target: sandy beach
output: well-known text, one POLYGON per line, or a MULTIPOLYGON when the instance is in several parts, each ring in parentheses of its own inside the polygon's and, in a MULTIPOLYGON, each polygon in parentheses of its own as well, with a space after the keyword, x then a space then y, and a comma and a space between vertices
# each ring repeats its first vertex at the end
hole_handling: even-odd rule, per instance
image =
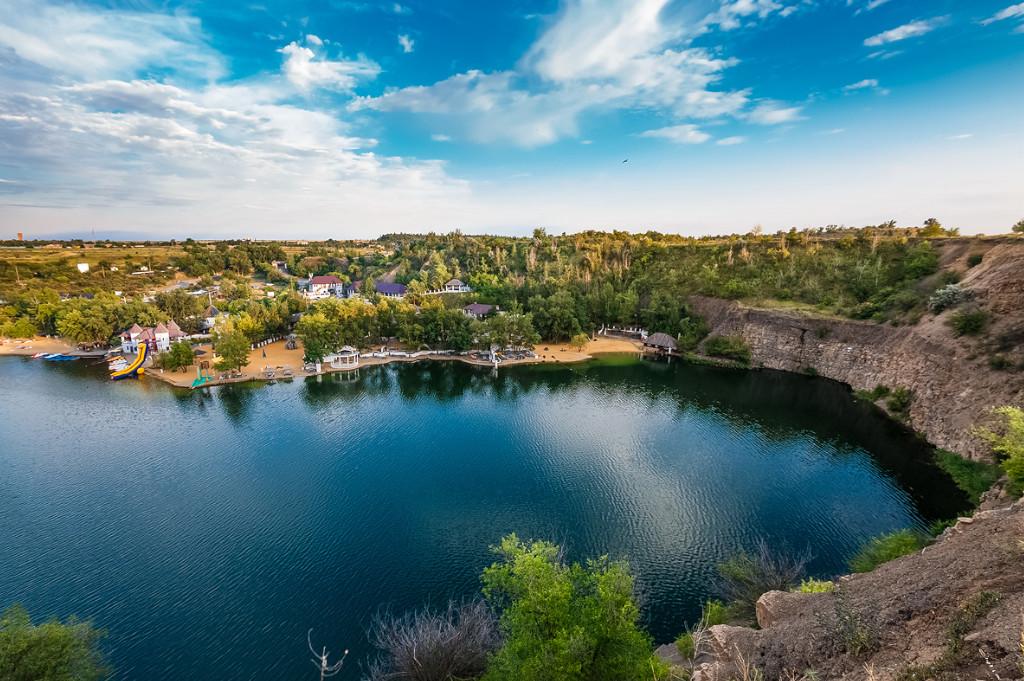
POLYGON ((32 355, 40 352, 53 354, 57 353, 82 355, 75 346, 60 339, 54 338, 36 337, 32 339, 0 339, 0 355, 32 355))
MULTIPOLYGON (((283 339, 251 351, 249 365, 243 368, 241 377, 220 379, 221 372, 215 372, 216 379, 203 385, 214 385, 255 380, 275 380, 286 378, 283 374, 285 367, 292 367, 292 378, 311 375, 302 370, 304 349, 287 350, 283 339), (274 379, 266 379, 266 367, 274 372, 274 379)), ((569 348, 566 343, 541 343, 534 349, 537 358, 503 361, 499 366, 545 363, 572 363, 585 361, 600 353, 637 353, 642 351, 642 344, 638 341, 621 338, 601 338, 589 342, 582 352, 569 348)), ((436 361, 460 361, 481 366, 491 366, 491 363, 473 359, 467 356, 431 356, 414 358, 396 357, 375 358, 371 357, 360 358, 359 367, 373 366, 395 362, 436 361)), ((195 365, 181 372, 147 368, 144 376, 153 377, 179 387, 190 387, 197 376, 195 365)), ((333 368, 324 363, 321 373, 344 372, 352 369, 333 368)), ((212 358, 211 346, 206 345, 196 347, 208 353, 201 358, 212 358)))

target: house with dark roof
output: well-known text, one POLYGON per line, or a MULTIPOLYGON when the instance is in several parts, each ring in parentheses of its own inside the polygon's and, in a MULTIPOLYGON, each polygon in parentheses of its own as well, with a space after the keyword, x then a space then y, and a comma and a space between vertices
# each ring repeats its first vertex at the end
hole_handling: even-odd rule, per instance
POLYGON ((442 286, 442 291, 446 293, 467 293, 472 292, 472 288, 460 280, 455 278, 452 278, 442 286))
POLYGON ((383 297, 399 300, 404 299, 407 289, 405 285, 379 281, 374 283, 375 290, 383 297))
POLYGON ((211 304, 206 309, 203 314, 204 319, 203 324, 203 330, 208 331, 216 327, 227 315, 211 304))
POLYGON ((473 303, 463 307, 463 313, 468 317, 476 319, 483 319, 489 315, 494 311, 496 312, 500 311, 497 306, 479 303, 473 303))
POLYGON ((678 346, 676 340, 667 334, 659 332, 650 335, 642 341, 645 348, 650 348, 660 354, 671 354, 676 352, 678 346))
POLYGON ((362 286, 362 280, 355 280, 345 287, 344 296, 346 298, 358 298, 361 296, 362 286))

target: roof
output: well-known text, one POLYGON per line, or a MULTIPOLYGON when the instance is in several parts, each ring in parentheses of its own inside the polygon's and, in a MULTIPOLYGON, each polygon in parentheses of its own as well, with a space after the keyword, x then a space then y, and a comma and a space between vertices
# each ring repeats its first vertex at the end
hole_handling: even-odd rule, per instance
POLYGON ((217 316, 222 313, 214 306, 210 304, 204 313, 204 316, 208 318, 217 316))
POLYGON ((673 349, 677 349, 677 341, 667 334, 659 332, 651 335, 644 342, 644 344, 662 348, 673 349))
POLYGON ((158 324, 155 328, 155 333, 161 334, 169 332, 168 328, 162 323, 158 323, 158 324))
POLYGON ((338 354, 349 354, 358 353, 358 350, 352 346, 348 345, 344 345, 338 350, 338 354))
POLYGON ((444 286, 447 287, 452 286, 461 287, 465 286, 465 283, 458 279, 453 278, 446 282, 444 286))
POLYGON ((490 312, 494 306, 492 305, 477 303, 473 303, 463 307, 464 311, 474 315, 484 315, 490 312))
POLYGON ((139 334, 136 340, 141 341, 156 340, 154 330, 152 327, 145 327, 139 334))
POLYGON ((378 293, 385 294, 404 294, 407 290, 406 286, 399 284, 384 282, 375 282, 375 288, 378 293))
POLYGON ((311 285, 334 285, 343 284, 343 282, 337 277, 333 275, 319 275, 312 278, 309 283, 311 285))
POLYGON ((136 323, 130 328, 129 333, 132 334, 140 333, 142 331, 142 327, 137 323, 136 323))
POLYGON ((177 324, 174 320, 170 320, 167 325, 168 332, 170 337, 173 338, 183 337, 185 335, 177 324))

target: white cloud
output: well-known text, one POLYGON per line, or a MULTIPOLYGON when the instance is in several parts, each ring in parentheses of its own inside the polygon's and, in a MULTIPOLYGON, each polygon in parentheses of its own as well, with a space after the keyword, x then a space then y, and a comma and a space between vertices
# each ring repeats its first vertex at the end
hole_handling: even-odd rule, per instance
POLYGON ((1024 3, 1014 5, 1010 6, 998 12, 991 17, 981 22, 983 25, 987 25, 996 21, 1000 21, 1009 18, 1024 17, 1024 3))
POLYGON ((642 137, 648 137, 663 138, 678 144, 699 144, 708 140, 711 136, 698 129, 695 125, 689 124, 670 126, 659 129, 646 131, 641 134, 642 137))
POLYGON ((402 5, 398 3, 394 3, 392 9, 395 14, 411 14, 412 12, 411 8, 402 5))
POLYGON ((843 91, 853 91, 861 89, 878 87, 879 83, 878 79, 865 79, 843 87, 843 91))
POLYGON ((56 72, 79 78, 125 78, 149 67, 166 68, 169 64, 178 74, 202 80, 213 80, 225 75, 224 59, 208 46, 198 19, 182 14, 162 14, 113 9, 95 11, 73 4, 51 4, 29 0, 5 0, 0 22, 0 46, 9 46, 21 58, 56 72))
POLYGON ((726 2, 717 10, 706 17, 704 21, 705 26, 717 25, 721 30, 732 30, 741 27, 743 19, 755 15, 760 19, 764 19, 774 12, 778 12, 784 17, 796 11, 796 6, 785 7, 780 3, 773 0, 734 0, 726 2))
POLYGON ((431 135, 431 140, 438 142, 449 142, 453 140, 449 135, 445 134, 436 133, 431 135))
POLYGON ((870 0, 865 7, 865 10, 870 11, 875 9, 880 6, 890 1, 888 0, 870 0))
POLYGON ((323 45, 323 40, 315 35, 311 34, 307 35, 305 39, 307 43, 318 47, 323 45))
POLYGON ((930 32, 943 23, 943 19, 914 21, 909 23, 865 39, 863 43, 866 46, 879 46, 894 42, 924 35, 930 32))
POLYGON ((411 39, 408 34, 399 34, 398 37, 398 41, 403 50, 403 52, 407 54, 413 52, 415 41, 411 39))
POLYGON ((732 136, 730 137, 722 138, 716 142, 717 145, 724 146, 728 146, 737 145, 742 143, 746 141, 746 138, 742 136, 732 136))
POLYGON ((946 139, 953 140, 958 140, 967 139, 973 137, 973 134, 969 133, 961 134, 950 136, 946 139))
POLYGON ((766 101, 761 103, 748 114, 748 118, 750 122, 762 125, 775 125, 803 120, 801 113, 803 106, 787 107, 778 102, 766 101))
POLYGON ((372 79, 380 73, 379 65, 362 56, 355 60, 338 60, 334 61, 324 58, 318 59, 312 49, 299 45, 296 41, 278 50, 285 55, 283 70, 288 80, 301 90, 308 90, 314 87, 320 87, 348 91, 353 89, 359 79, 372 79))
POLYGON ((828 130, 824 131, 821 131, 815 134, 822 135, 834 135, 843 133, 846 130, 842 128, 837 128, 828 130))

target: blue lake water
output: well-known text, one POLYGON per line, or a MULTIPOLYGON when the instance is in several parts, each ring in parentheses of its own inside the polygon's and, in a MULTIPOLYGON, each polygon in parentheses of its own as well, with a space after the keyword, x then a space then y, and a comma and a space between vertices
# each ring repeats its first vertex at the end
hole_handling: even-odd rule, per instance
POLYGON ((306 648, 306 631, 313 627, 315 644, 352 651, 340 678, 359 678, 359 664, 370 652, 363 628, 382 605, 397 611, 478 592, 480 571, 493 560, 487 548, 508 533, 563 543, 574 560, 603 555, 628 558, 642 585, 645 623, 659 643, 673 639, 711 593, 716 563, 762 539, 814 552, 815 575, 842 573, 846 557, 869 536, 951 515, 966 503, 947 476, 933 466, 924 443, 831 381, 770 371, 747 372, 610 357, 584 365, 491 370, 437 361, 364 368, 353 374, 183 392, 153 380, 109 382, 102 366, 0 357, 0 608, 19 601, 37 618, 75 614, 108 629, 104 650, 119 679, 310 679, 316 675, 306 648))

